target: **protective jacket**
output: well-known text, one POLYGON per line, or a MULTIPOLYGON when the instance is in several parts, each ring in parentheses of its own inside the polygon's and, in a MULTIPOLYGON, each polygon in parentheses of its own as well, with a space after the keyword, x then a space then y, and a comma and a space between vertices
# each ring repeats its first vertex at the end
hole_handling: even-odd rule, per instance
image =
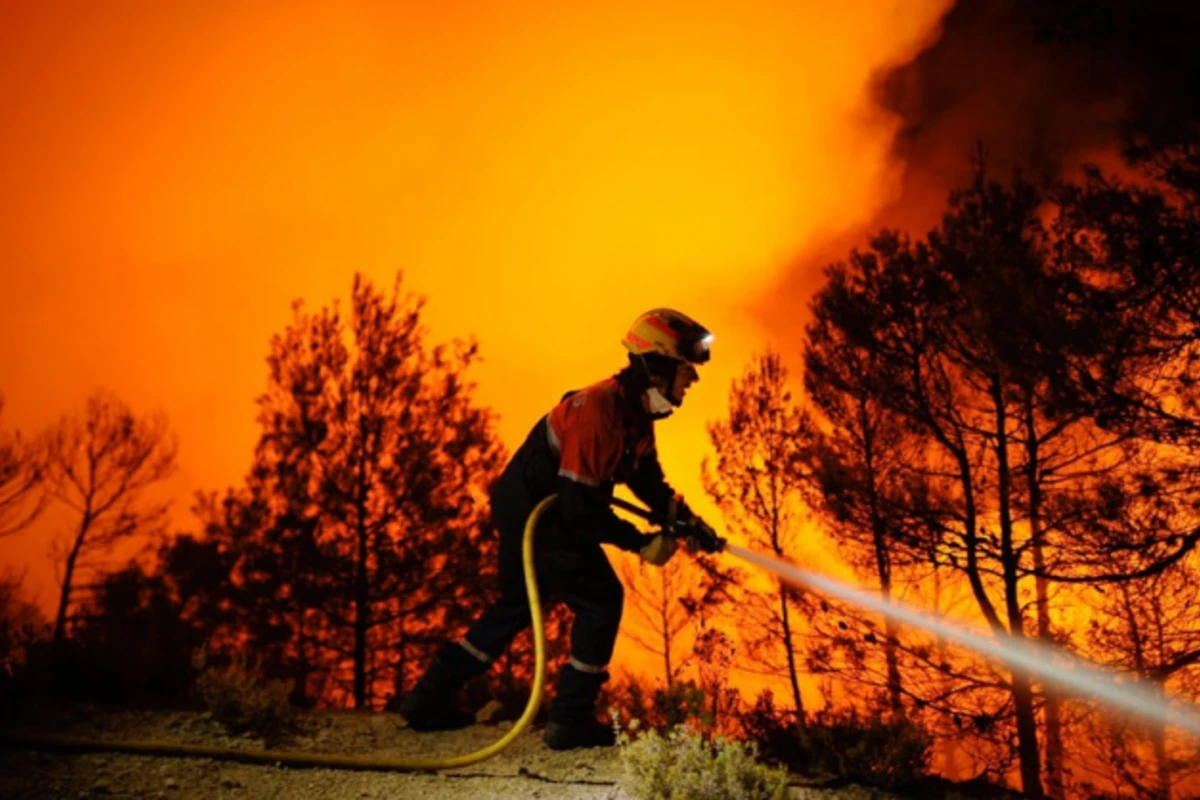
MULTIPOLYGON (((557 491, 561 536, 576 538, 575 545, 590 542, 609 543, 629 552, 638 551, 646 537, 633 525, 617 516, 608 505, 616 484, 624 484, 651 510, 663 514, 675 492, 665 479, 656 450, 653 418, 642 408, 638 378, 630 369, 564 396, 557 405, 538 420, 492 489, 492 506, 501 530, 522 530, 524 520, 540 500, 557 491)), ((571 541, 557 543, 569 546, 571 541)))

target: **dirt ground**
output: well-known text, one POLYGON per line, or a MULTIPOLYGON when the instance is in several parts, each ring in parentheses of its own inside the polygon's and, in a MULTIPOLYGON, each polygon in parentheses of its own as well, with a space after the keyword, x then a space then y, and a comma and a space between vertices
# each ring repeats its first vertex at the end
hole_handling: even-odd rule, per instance
MULTIPOLYGON (((20 748, 0 749, 0 798, 26 800, 34 798, 169 798, 175 800, 210 798, 277 798, 284 800, 365 800, 369 798, 418 798, 422 800, 504 798, 552 798, 556 800, 633 800, 621 787, 622 769, 615 749, 551 752, 542 742, 540 728, 526 732, 504 752, 472 766, 436 774, 362 772, 325 769, 293 769, 192 758, 171 758, 105 753, 62 754, 20 748)), ((278 749, 401 758, 457 755, 474 751, 496 741, 507 729, 507 723, 444 733, 418 734, 401 727, 401 719, 393 715, 318 711, 304 716, 297 731, 278 749)), ((248 736, 230 737, 206 714, 183 712, 149 712, 82 710, 0 720, 0 729, 6 732, 53 733, 96 739, 150 740, 235 748, 263 748, 266 742, 248 736)), ((789 791, 789 800, 885 800, 894 796, 858 787, 826 789, 797 777, 789 791)))

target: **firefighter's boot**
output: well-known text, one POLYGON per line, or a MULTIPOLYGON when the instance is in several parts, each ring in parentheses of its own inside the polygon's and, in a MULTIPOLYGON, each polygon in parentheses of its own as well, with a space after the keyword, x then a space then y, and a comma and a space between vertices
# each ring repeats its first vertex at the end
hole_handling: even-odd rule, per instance
POLYGON ((615 745, 615 734, 612 728, 598 721, 595 716, 595 706, 602 684, 608 680, 608 673, 601 670, 585 671, 578 669, 571 663, 563 667, 559 677, 556 694, 550 710, 548 724, 543 738, 548 747, 555 750, 568 750, 578 748, 607 747, 615 745))
POLYGON ((458 700, 458 692, 470 679, 486 671, 491 664, 471 654, 461 643, 447 643, 440 648, 425 673, 408 696, 400 704, 399 711, 411 729, 422 732, 433 731, 455 730, 471 726, 475 721, 475 716, 461 707, 458 700))

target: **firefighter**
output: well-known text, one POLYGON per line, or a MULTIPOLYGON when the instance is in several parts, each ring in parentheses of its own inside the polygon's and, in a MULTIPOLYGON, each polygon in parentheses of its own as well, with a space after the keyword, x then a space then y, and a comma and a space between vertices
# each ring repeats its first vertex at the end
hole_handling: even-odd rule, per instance
POLYGON ((565 395, 558 404, 538 420, 493 487, 490 495, 492 523, 499 533, 500 599, 481 615, 461 640, 444 644, 399 709, 411 728, 420 731, 459 729, 474 723, 474 716, 459 707, 454 695, 469 679, 486 671, 531 622, 522 558, 522 544, 526 520, 539 502, 554 492, 559 498, 541 519, 534 541, 535 569, 540 594, 549 604, 562 600, 573 613, 570 660, 560 671, 544 737, 547 746, 557 750, 613 745, 614 730, 595 719, 595 705, 614 647, 623 608, 623 588, 601 546, 610 544, 661 567, 676 551, 676 539, 661 532, 647 534, 615 514, 609 504, 615 484, 624 484, 654 513, 664 516, 673 502, 679 519, 701 523, 666 481, 656 453, 654 425, 681 405, 691 386, 700 378, 696 366, 708 361, 711 333, 678 310, 655 309, 637 317, 623 340, 629 364, 611 377, 565 395))

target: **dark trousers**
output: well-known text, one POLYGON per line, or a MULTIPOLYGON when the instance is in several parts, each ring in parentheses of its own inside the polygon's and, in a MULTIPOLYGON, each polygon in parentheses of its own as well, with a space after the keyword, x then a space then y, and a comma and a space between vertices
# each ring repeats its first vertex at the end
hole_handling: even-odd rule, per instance
MULTIPOLYGON (((538 592, 544 610, 561 600, 575 614, 571 630, 571 654, 574 666, 567 666, 560 678, 555 708, 565 714, 568 710, 581 711, 590 705, 606 675, 601 673, 611 659, 623 610, 624 589, 599 543, 580 540, 569 531, 564 531, 552 508, 544 516, 535 536, 534 551, 538 592)), ((522 555, 524 528, 523 508, 493 508, 493 519, 500 531, 499 573, 501 598, 481 615, 465 636, 470 645, 493 659, 503 654, 513 639, 532 623, 526 589, 522 555)), ((559 715, 552 709, 551 718, 559 715)))

